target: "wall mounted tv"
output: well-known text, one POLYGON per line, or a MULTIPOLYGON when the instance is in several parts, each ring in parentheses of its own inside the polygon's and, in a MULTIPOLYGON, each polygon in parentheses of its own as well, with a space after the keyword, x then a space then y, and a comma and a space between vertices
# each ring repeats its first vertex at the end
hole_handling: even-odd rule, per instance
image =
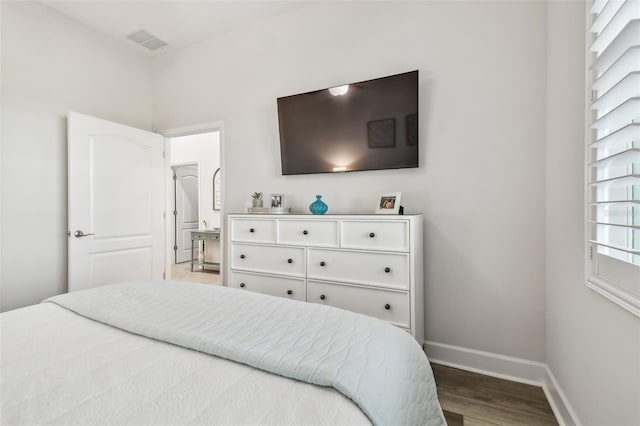
POLYGON ((285 97, 277 98, 281 151, 282 175, 288 175, 408 168, 418 168, 418 70, 406 73, 285 97))

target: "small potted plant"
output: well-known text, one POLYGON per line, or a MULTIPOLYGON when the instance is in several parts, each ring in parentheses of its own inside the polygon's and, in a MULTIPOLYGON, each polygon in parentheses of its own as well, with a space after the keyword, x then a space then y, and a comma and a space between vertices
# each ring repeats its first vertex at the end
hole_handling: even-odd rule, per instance
POLYGON ((252 200, 252 207, 263 207, 263 193, 261 192, 256 192, 251 196, 252 200))

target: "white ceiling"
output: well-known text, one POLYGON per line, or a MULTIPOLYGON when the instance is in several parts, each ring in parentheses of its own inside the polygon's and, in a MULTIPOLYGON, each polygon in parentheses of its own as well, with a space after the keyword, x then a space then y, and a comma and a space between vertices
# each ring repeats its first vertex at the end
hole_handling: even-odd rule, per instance
POLYGON ((43 4, 88 26, 152 56, 212 38, 219 35, 253 23, 309 4, 309 1, 197 1, 181 0, 167 1, 159 0, 129 1, 115 0, 107 1, 85 0, 64 1, 54 0, 40 0, 43 4), (126 36, 142 28, 170 45, 166 47, 152 52, 126 39, 126 36))

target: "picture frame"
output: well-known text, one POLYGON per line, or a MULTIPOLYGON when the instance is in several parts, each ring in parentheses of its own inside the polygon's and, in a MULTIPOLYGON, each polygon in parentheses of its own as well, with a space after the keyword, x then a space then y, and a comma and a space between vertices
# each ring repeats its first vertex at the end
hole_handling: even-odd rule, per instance
POLYGON ((271 194, 270 197, 270 207, 273 208, 284 208, 284 195, 282 194, 271 194))
POLYGON ((401 207, 401 192, 393 192, 391 193, 384 193, 379 195, 377 204, 376 205, 375 214, 399 214, 401 207))

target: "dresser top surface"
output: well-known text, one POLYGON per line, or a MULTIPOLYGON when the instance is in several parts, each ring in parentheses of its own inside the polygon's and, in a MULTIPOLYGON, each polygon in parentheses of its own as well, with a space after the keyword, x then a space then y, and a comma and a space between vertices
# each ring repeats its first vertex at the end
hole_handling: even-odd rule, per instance
POLYGON ((322 215, 306 214, 290 214, 248 213, 230 213, 229 216, 272 218, 282 219, 291 218, 302 219, 315 218, 321 218, 325 217, 330 218, 338 218, 342 217, 351 218, 374 219, 378 219, 382 220, 387 219, 394 219, 411 218, 422 217, 422 214, 405 214, 401 215, 395 214, 340 214, 326 214, 322 215))

